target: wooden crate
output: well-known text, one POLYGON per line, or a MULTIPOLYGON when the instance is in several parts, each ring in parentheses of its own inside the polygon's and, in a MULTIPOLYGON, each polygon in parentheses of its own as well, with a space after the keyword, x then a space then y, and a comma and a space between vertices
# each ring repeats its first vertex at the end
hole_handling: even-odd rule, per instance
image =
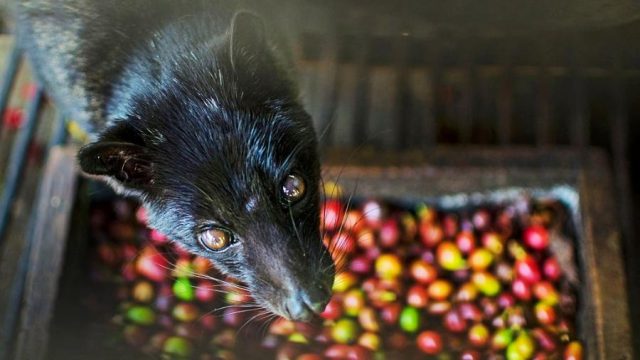
MULTIPOLYGON (((491 203, 519 192, 554 197, 566 204, 571 211, 578 238, 576 246, 582 282, 580 290, 579 333, 586 346, 588 359, 632 359, 627 297, 620 250, 620 237, 617 219, 617 212, 611 190, 611 175, 605 157, 599 151, 579 151, 558 149, 539 151, 512 149, 498 151, 479 148, 463 149, 439 149, 428 154, 420 153, 391 155, 343 153, 327 154, 323 177, 328 180, 337 180, 348 192, 357 187, 357 196, 414 201, 425 201, 443 208, 450 208, 491 203)), ((27 287, 16 345, 21 359, 33 359, 46 358, 48 331, 57 288, 56 283, 61 267, 59 250, 64 247, 61 236, 36 236, 38 245, 31 250, 27 287), (43 271, 51 272, 45 277, 40 277, 43 271)), ((73 210, 68 204, 76 203, 67 187, 48 186, 43 189, 61 190, 65 206, 51 208, 50 192, 42 191, 39 202, 50 215, 64 212, 68 218, 73 210)), ((59 159, 68 159, 69 150, 55 150, 45 174, 69 173, 70 162, 59 159)), ((51 344, 57 348, 56 358, 79 359, 90 355, 96 348, 84 348, 81 343, 73 347, 51 344)), ((101 337, 102 333, 90 334, 87 329, 101 329, 97 326, 70 321, 67 338, 72 339, 101 337)), ((73 249, 82 249, 75 253, 76 258, 86 256, 86 249, 76 244, 87 240, 87 233, 75 229, 73 249)), ((58 299, 75 299, 74 290, 67 287, 58 299)), ((86 223, 87 211, 78 212, 74 224, 86 223)), ((77 262, 65 272, 83 272, 82 262, 77 262)), ((52 217, 47 215, 44 222, 36 227, 36 234, 52 217)), ((93 358, 110 358, 104 354, 93 354, 93 358)), ((80 198, 87 199, 88 193, 79 193, 80 198)), ((81 319, 84 314, 75 314, 81 319)))
POLYGON ((580 337, 585 342, 589 359, 632 359, 631 330, 620 235, 619 212, 613 190, 610 166, 604 153, 597 150, 578 151, 569 149, 530 150, 526 148, 494 149, 472 148, 437 149, 429 153, 387 154, 374 153, 364 154, 337 152, 327 156, 328 166, 325 177, 337 179, 347 190, 356 188, 358 194, 387 198, 422 200, 446 207, 492 202, 496 196, 504 198, 510 192, 524 192, 556 197, 571 209, 578 234, 577 252, 582 282, 580 293, 581 307, 579 311, 580 337))

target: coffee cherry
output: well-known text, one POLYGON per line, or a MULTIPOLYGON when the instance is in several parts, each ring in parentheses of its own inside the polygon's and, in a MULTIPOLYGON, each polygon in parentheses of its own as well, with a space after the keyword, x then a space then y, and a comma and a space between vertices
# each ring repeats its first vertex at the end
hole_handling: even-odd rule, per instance
POLYGON ((362 309, 365 305, 365 301, 363 292, 359 289, 352 289, 344 295, 343 300, 343 307, 344 313, 350 316, 357 316, 362 309))
POLYGON ((491 274, 487 272, 481 271, 483 272, 477 272, 472 275, 472 282, 484 295, 492 297, 495 296, 500 292, 501 288, 500 282, 491 274))
POLYGON ((423 352, 430 355, 436 355, 442 351, 442 340, 440 336, 437 332, 433 331, 424 331, 418 335, 416 342, 419 349, 423 352))
POLYGON ((381 247, 386 249, 393 248, 397 245, 400 238, 400 231, 398 222, 394 219, 390 219, 383 222, 379 231, 379 242, 381 247))
POLYGON ((471 253, 475 249, 476 243, 475 237, 471 231, 461 231, 456 237, 456 244, 458 248, 462 253, 467 254, 471 253))
POLYGON ((568 344, 565 348, 565 350, 563 354, 563 359, 566 360, 582 360, 583 358, 583 347, 581 343, 576 341, 573 341, 568 344))
POLYGON ((172 314, 175 319, 179 321, 185 322, 189 322, 193 321, 197 319, 200 313, 198 307, 193 304, 189 303, 177 303, 173 310, 172 314))
POLYGON ((535 250, 543 250, 547 248, 549 244, 549 235, 547 229, 540 225, 532 225, 525 229, 523 233, 523 239, 525 244, 531 248, 535 250))
POLYGON ((492 338, 491 342, 491 346, 493 350, 502 350, 506 348, 511 344, 513 337, 513 331, 507 328, 505 329, 500 329, 495 332, 492 338))
POLYGON ((443 320, 444 327, 450 332, 457 333, 465 331, 467 327, 466 320, 462 316, 458 310, 454 308, 446 313, 443 320))
POLYGON ((383 279, 392 279, 397 277, 401 275, 403 268, 402 263, 400 259, 397 255, 393 254, 382 254, 375 262, 375 266, 376 272, 379 277, 383 279))
POLYGON ((428 293, 431 298, 437 301, 442 301, 447 299, 453 290, 453 285, 449 281, 443 280, 437 280, 429 285, 428 289, 428 293))
POLYGON ((353 253, 356 249, 357 244, 355 239, 350 233, 344 232, 337 232, 331 240, 329 247, 332 251, 332 254, 339 256, 342 254, 349 254, 353 253))
POLYGON ((553 307, 545 302, 540 302, 535 305, 534 312, 536 318, 539 323, 543 325, 551 325, 555 323, 556 319, 556 313, 553 307))
POLYGON ((540 328, 535 328, 532 332, 533 337, 535 338, 538 344, 544 351, 549 352, 554 352, 557 348, 556 342, 551 335, 544 330, 540 328))
POLYGON ((144 306, 133 306, 127 310, 126 314, 126 318, 133 323, 139 325, 148 326, 154 324, 156 320, 156 316, 152 309, 148 307, 144 306))
POLYGON ((174 336, 166 339, 163 348, 163 353, 164 353, 171 357, 182 358, 188 358, 192 355, 193 351, 193 347, 191 343, 187 340, 183 338, 174 336))
POLYGON ((523 301, 527 301, 531 299, 532 296, 531 291, 531 286, 521 279, 515 279, 512 283, 512 292, 516 298, 523 301))
POLYGON ((333 293, 341 293, 346 291, 353 287, 358 281, 357 277, 354 273, 348 272, 341 272, 336 275, 334 281, 332 289, 333 293))
POLYGON ((464 269, 466 266, 466 262, 463 257, 462 254, 455 244, 451 242, 445 241, 440 244, 437 249, 436 256, 438 263, 442 268, 446 270, 453 271, 464 269))
POLYGON ((488 328, 482 324, 476 324, 469 329, 468 335, 468 339, 471 344, 477 347, 484 347, 488 343, 490 335, 488 328))
POLYGON ((541 280, 541 276, 539 268, 533 257, 527 256, 521 259, 516 260, 515 267, 515 271, 517 276, 521 279, 527 283, 531 285, 536 283, 541 280))
POLYGON ((481 271, 486 270, 490 266, 494 259, 494 254, 485 248, 478 248, 473 251, 470 255, 468 261, 470 267, 475 271, 481 271))
POLYGON ((408 306, 402 310, 400 314, 399 323, 400 326, 405 332, 412 333, 416 332, 419 329, 421 321, 420 318, 420 313, 418 309, 408 306))
POLYGON ((548 280, 553 282, 559 280, 562 275, 562 270, 556 258, 554 257, 550 257, 546 259, 543 265, 543 271, 544 275, 548 280))
POLYGON ((559 300, 559 296, 557 291, 553 285, 549 282, 545 281, 540 281, 542 282, 536 283, 533 287, 533 292, 536 298, 552 306, 558 304, 559 300))
POLYGON ((211 282, 207 280, 200 280, 197 284, 195 291, 195 298, 199 301, 203 303, 209 303, 213 301, 216 297, 216 292, 215 285, 211 282))
POLYGON ((357 316, 358 316, 358 320, 361 327, 365 330, 372 332, 377 332, 380 330, 380 326, 377 313, 374 309, 368 307, 362 309, 357 316))
POLYGON ((413 278, 417 281, 422 284, 429 284, 436 280, 438 275, 436 268, 423 260, 420 259, 413 262, 410 267, 410 272, 413 278))
POLYGON ((350 344, 354 342, 357 338, 359 330, 357 324, 353 320, 344 318, 338 321, 333 327, 331 333, 332 338, 336 343, 343 344, 350 344))
POLYGON ((504 242, 501 236, 494 232, 488 232, 483 235, 481 240, 482 246, 490 251, 496 255, 501 255, 504 250, 504 242))
POLYGON ((432 248, 438 245, 442 241, 444 234, 442 228, 438 225, 431 223, 423 223, 425 222, 419 224, 419 230, 420 238, 423 244, 428 248, 432 248))
POLYGON ((395 325, 399 318, 402 307, 399 303, 394 303, 384 306, 381 310, 381 318, 383 322, 389 325, 395 325))
POLYGON ((374 332, 367 332, 362 334, 358 340, 358 345, 359 345, 372 351, 375 351, 379 350, 381 342, 380 337, 379 335, 374 332))
POLYGON ((169 270, 169 264, 165 257, 158 252, 154 247, 145 247, 142 251, 135 264, 135 268, 138 273, 153 281, 161 282, 168 276, 169 270))
POLYGON ((320 315, 323 318, 329 320, 335 320, 341 317, 342 313, 342 303, 339 299, 334 296, 328 303, 324 310, 320 315))
POLYGON ((407 295, 407 304, 414 307, 419 308, 423 308, 427 306, 429 296, 426 289, 420 285, 414 285, 408 290, 407 295))
POLYGON ((479 292, 477 287, 471 282, 465 282, 460 286, 454 294, 454 299, 459 302, 467 302, 474 301, 477 297, 479 292))
POLYGON ((322 205, 320 213, 322 226, 325 230, 330 231, 337 230, 342 223, 343 217, 343 209, 342 205, 340 201, 335 199, 327 199, 322 205))
POLYGON ((529 334, 525 331, 521 331, 515 340, 508 346, 507 351, 507 359, 510 360, 529 359, 533 356, 535 349, 535 345, 533 340, 529 334))
POLYGON ((132 293, 133 299, 141 303, 147 303, 152 301, 154 297, 155 293, 154 288, 152 284, 146 281, 141 281, 136 284, 133 289, 132 293))
POLYGON ((173 292, 176 297, 180 300, 186 301, 190 301, 194 300, 195 296, 195 290, 191 284, 188 278, 183 277, 176 280, 173 286, 173 292))

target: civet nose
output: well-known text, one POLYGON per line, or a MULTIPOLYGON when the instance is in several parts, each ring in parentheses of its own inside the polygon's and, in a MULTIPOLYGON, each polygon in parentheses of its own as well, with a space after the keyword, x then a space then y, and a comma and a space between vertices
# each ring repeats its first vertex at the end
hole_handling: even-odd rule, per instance
POLYGON ((316 315, 318 315, 323 312, 330 298, 331 294, 329 290, 323 286, 312 286, 307 289, 300 289, 291 296, 286 302, 285 309, 291 320, 302 321, 309 321, 316 315))

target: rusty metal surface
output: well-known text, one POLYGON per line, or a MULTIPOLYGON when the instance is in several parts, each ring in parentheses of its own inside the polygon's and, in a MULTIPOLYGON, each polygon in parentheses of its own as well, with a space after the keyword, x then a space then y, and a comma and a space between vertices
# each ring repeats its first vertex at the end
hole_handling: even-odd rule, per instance
POLYGON ((576 151, 567 149, 538 151, 521 149, 490 150, 476 149, 444 149, 425 154, 400 154, 392 155, 343 153, 328 154, 324 171, 325 180, 338 180, 348 193, 356 189, 357 195, 389 198, 423 200, 444 207, 452 208, 511 199, 524 193, 536 196, 551 196, 562 202, 572 210, 578 237, 576 246, 582 281, 580 292, 581 306, 578 319, 581 337, 585 341, 588 359, 632 359, 631 334, 625 276, 623 269, 619 224, 609 165, 603 152, 595 150, 576 151))

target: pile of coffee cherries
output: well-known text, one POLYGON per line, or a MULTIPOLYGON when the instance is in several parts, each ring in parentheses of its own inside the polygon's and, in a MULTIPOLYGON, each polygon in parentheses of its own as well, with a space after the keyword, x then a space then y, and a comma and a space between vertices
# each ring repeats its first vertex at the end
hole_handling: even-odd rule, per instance
POLYGON ((241 284, 218 275, 207 260, 189 255, 156 231, 146 228, 144 211, 119 200, 114 205, 121 215, 115 221, 93 220, 94 230, 103 240, 96 250, 101 263, 121 278, 118 294, 121 303, 120 312, 115 319, 128 343, 147 353, 173 358, 226 359, 268 358, 309 360, 316 359, 416 359, 421 358, 454 359, 582 359, 583 346, 576 336, 575 321, 577 307, 575 266, 556 254, 554 244, 562 235, 563 208, 557 201, 522 198, 512 203, 452 211, 441 211, 425 205, 416 206, 368 199, 348 202, 337 196, 325 199, 321 211, 324 242, 331 252, 338 269, 333 297, 317 322, 309 324, 271 318, 252 307, 252 300, 241 284))

